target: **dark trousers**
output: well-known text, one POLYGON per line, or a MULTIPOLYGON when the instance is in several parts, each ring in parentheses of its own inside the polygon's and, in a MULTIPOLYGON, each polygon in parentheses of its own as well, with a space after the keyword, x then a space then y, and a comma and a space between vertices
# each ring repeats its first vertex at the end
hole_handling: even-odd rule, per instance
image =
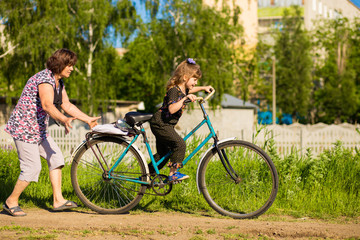
MULTIPOLYGON (((163 161, 158 167, 159 169, 163 168, 169 159, 171 159, 171 165, 176 163, 179 164, 184 160, 186 148, 186 144, 184 140, 179 135, 175 130, 173 125, 167 124, 163 124, 160 126, 156 124, 151 124, 150 126, 152 131, 156 138, 156 148, 157 152, 154 156, 156 162, 160 160, 160 158, 167 154, 169 151, 173 151, 169 158, 163 161)), ((156 172, 155 171, 153 166, 150 162, 149 167, 150 173, 156 172)))

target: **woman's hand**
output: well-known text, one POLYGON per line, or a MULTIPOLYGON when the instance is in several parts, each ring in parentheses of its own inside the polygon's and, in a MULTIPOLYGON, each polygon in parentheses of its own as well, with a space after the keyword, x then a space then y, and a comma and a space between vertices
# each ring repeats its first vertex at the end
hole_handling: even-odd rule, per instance
POLYGON ((77 118, 74 117, 69 117, 63 122, 65 129, 65 134, 68 134, 70 132, 70 128, 72 128, 71 122, 77 118))
POLYGON ((89 126, 91 129, 97 125, 98 125, 97 120, 101 118, 102 117, 89 117, 89 118, 86 122, 89 126))

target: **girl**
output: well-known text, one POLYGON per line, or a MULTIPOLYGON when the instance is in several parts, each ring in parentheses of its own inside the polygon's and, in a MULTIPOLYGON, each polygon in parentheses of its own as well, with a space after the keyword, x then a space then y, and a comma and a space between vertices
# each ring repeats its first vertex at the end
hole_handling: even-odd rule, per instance
MULTIPOLYGON (((189 99, 192 103, 196 100, 196 96, 193 93, 203 90, 210 92, 212 88, 211 86, 202 86, 196 87, 197 81, 201 78, 202 74, 200 67, 193 59, 189 58, 179 64, 167 84, 167 92, 164 98, 162 107, 155 113, 150 121, 150 126, 152 131, 156 138, 156 145, 157 153, 155 157, 157 161, 171 149, 172 153, 170 157, 171 161, 167 164, 170 168, 169 181, 179 181, 189 178, 189 176, 180 173, 177 169, 182 168, 182 162, 185 156, 186 145, 184 140, 179 135, 174 128, 182 114, 186 104, 185 100, 189 99)), ((159 167, 160 169, 166 162, 165 160, 159 167)), ((152 165, 150 164, 150 171, 154 171, 152 165)))

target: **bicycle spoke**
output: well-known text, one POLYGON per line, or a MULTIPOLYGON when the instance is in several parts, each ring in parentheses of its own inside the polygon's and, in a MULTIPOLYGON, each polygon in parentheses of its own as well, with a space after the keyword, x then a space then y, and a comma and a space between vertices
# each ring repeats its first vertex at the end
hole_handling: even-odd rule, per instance
POLYGON ((85 165, 83 166, 89 169, 89 170, 91 169, 95 171, 100 172, 100 176, 101 175, 103 171, 102 172, 102 168, 101 170, 96 163, 92 163, 85 160, 80 160, 80 164, 85 165))
POLYGON ((235 218, 244 218, 257 216, 266 211, 271 205, 276 195, 277 189, 277 176, 276 171, 270 159, 261 149, 256 148, 256 146, 242 141, 234 140, 220 146, 222 152, 225 153, 228 160, 227 165, 233 174, 238 177, 234 180, 229 174, 225 168, 217 153, 208 155, 204 163, 200 174, 202 187, 205 198, 212 207, 217 211, 222 214, 231 216, 235 218))
POLYGON ((80 199, 85 205, 94 210, 101 213, 118 213, 125 212, 137 205, 143 194, 138 194, 144 192, 146 188, 139 183, 129 182, 125 179, 135 179, 146 174, 144 165, 142 159, 131 147, 125 156, 113 171, 108 173, 124 150, 128 145, 128 143, 118 138, 104 137, 100 140, 92 140, 88 143, 87 148, 80 149, 74 159, 72 169, 72 178, 74 189, 80 199), (96 149, 97 155, 108 169, 105 173, 101 167, 98 159, 94 154, 92 149, 96 149))

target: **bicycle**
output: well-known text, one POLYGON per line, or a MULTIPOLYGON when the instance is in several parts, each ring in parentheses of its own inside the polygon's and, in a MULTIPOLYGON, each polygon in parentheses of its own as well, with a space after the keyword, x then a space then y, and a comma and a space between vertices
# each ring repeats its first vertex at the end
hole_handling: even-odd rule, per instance
MULTIPOLYGON (((71 171, 71 178, 74 191, 83 204, 94 211, 103 214, 116 214, 128 212, 139 203, 144 194, 153 194, 146 192, 149 188, 156 195, 164 196, 171 192, 173 183, 168 181, 167 175, 160 174, 158 166, 170 156, 171 152, 156 162, 152 153, 143 124, 151 119, 152 114, 128 112, 123 120, 129 125, 131 130, 127 136, 93 132, 87 133, 86 138, 78 147, 74 153, 71 171), (135 144, 134 144, 141 134, 147 151, 155 170, 155 174, 151 175, 149 171, 148 164, 143 154, 135 144)), ((219 140, 203 105, 215 92, 214 89, 207 97, 197 99, 204 116, 203 120, 191 131, 184 137, 185 141, 197 131, 204 123, 208 126, 209 134, 183 161, 183 166, 212 138, 215 143, 203 154, 197 168, 196 179, 198 191, 203 194, 206 201, 214 210, 223 215, 238 219, 257 217, 267 211, 273 203, 277 194, 279 184, 276 168, 268 155, 260 148, 252 143, 236 139, 235 137, 219 140)))

